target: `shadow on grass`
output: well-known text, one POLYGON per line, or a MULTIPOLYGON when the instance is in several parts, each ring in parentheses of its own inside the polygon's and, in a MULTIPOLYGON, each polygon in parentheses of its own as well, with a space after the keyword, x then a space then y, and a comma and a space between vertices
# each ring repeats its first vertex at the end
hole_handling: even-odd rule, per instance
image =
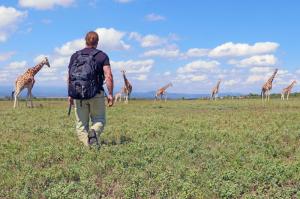
POLYGON ((116 137, 104 139, 101 140, 101 145, 104 145, 102 144, 110 146, 111 145, 120 145, 127 144, 133 141, 132 140, 130 137, 123 135, 119 136, 121 137, 116 137))

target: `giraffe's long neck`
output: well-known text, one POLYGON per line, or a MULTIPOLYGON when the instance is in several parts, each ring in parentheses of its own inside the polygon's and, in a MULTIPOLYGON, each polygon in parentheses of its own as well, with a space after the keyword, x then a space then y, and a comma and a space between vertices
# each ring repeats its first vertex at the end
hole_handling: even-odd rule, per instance
POLYGON ((293 82, 285 89, 290 90, 293 88, 293 87, 295 83, 296 82, 293 82))
POLYGON ((221 81, 218 81, 217 86, 216 84, 216 89, 218 92, 219 88, 221 81))
POLYGON ((164 91, 167 89, 173 84, 170 83, 165 86, 160 89, 164 91))
POLYGON ((42 62, 38 64, 32 68, 31 67, 31 72, 33 76, 37 74, 41 69, 44 65, 44 63, 42 62))
POLYGON ((270 78, 269 78, 267 82, 271 84, 272 84, 273 81, 277 72, 276 70, 270 78))
POLYGON ((127 88, 130 87, 130 84, 127 78, 126 77, 124 73, 123 76, 125 85, 127 88))

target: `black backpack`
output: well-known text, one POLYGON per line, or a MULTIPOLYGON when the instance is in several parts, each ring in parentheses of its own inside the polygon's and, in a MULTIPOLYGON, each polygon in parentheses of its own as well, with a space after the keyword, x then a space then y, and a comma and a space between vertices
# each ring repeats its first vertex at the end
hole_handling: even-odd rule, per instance
POLYGON ((99 51, 95 49, 88 54, 84 54, 80 51, 76 52, 75 58, 72 64, 69 68, 69 78, 68 95, 73 98, 76 99, 89 99, 93 97, 98 93, 100 92, 103 83, 104 82, 100 83, 100 74, 98 69, 97 71, 97 65, 95 57, 100 51, 99 51))

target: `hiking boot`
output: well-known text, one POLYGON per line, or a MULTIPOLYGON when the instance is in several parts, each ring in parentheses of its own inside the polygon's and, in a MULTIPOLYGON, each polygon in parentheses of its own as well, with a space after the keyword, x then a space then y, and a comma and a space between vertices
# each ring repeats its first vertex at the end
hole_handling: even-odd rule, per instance
POLYGON ((94 147, 95 146, 98 150, 100 147, 98 139, 97 134, 95 131, 96 130, 90 129, 88 133, 88 144, 92 147, 94 147))

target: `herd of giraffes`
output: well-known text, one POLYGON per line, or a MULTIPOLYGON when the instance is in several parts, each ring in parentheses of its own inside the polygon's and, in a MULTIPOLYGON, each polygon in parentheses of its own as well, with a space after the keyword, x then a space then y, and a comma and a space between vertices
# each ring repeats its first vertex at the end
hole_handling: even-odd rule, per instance
MULTIPOLYGON (((269 79, 263 84, 261 91, 261 96, 262 100, 269 101, 270 99, 270 92, 272 88, 273 84, 273 81, 278 71, 277 67, 269 79)), ((296 80, 293 80, 291 84, 284 88, 281 93, 281 100, 285 100, 285 94, 286 96, 286 100, 290 99, 289 98, 290 92, 291 94, 292 89, 296 83, 296 80)), ((217 83, 218 84, 214 87, 213 88, 211 92, 211 99, 215 99, 215 101, 218 95, 219 89, 219 88, 221 81, 220 79, 217 83)))
MULTIPOLYGON (((42 61, 35 66, 31 68, 27 69, 27 71, 21 75, 16 79, 15 85, 15 89, 12 93, 12 97, 14 100, 14 108, 18 107, 18 98, 20 94, 23 89, 27 88, 27 102, 30 101, 30 107, 34 106, 33 105, 32 100, 32 89, 35 83, 35 79, 34 78, 37 73, 42 69, 44 65, 50 67, 49 59, 46 56, 42 61)), ((127 104, 130 98, 132 91, 132 85, 129 81, 126 76, 126 70, 121 71, 123 78, 124 82, 124 86, 122 87, 120 92, 115 95, 115 102, 120 101, 124 98, 124 102, 127 104)), ((270 92, 272 88, 273 81, 279 69, 275 69, 275 70, 271 76, 263 85, 261 91, 261 96, 262 100, 269 101, 270 99, 270 92)), ((155 102, 159 98, 161 101, 164 96, 165 101, 167 101, 167 94, 166 90, 170 87, 173 86, 172 83, 168 83, 168 84, 158 89, 155 94, 155 102)), ((296 83, 295 79, 292 83, 282 90, 281 95, 281 100, 284 100, 286 94, 286 99, 288 99, 293 87, 296 83)), ((217 99, 221 82, 221 80, 218 80, 217 84, 212 88, 211 95, 210 99, 215 100, 217 99)))

